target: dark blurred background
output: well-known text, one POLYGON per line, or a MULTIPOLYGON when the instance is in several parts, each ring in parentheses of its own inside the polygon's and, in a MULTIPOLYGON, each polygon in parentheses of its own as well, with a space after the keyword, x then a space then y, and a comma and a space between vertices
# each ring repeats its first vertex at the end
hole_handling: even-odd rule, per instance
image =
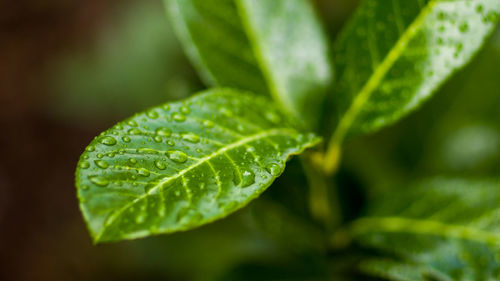
MULTIPOLYGON (((1 0, 0 8, 0 280, 207 280, 242 262, 283 260, 287 252, 275 246, 269 235, 262 235, 246 209, 222 221, 191 232, 98 246, 93 246, 79 211, 73 179, 74 170, 80 153, 93 137, 119 120, 135 112, 165 101, 182 98, 204 87, 185 58, 173 34, 161 0, 1 0)), ((410 179, 439 174, 479 177, 496 175, 500 170, 500 105, 498 81, 500 74, 500 36, 497 32, 473 62, 445 85, 431 101, 397 125, 348 143, 339 179, 346 187, 358 190, 370 198, 395 186, 404 186, 410 179)), ((355 8, 357 1, 345 0, 315 0, 317 7, 332 40, 355 8)), ((275 185, 289 186, 300 167, 292 163, 291 171, 275 185)))

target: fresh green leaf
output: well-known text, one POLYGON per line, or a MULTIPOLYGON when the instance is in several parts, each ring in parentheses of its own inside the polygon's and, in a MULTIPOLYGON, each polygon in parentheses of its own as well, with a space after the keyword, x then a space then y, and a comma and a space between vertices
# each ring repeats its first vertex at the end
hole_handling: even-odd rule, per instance
MULTIPOLYGON (((497 280, 500 276, 500 194, 498 190, 500 186, 500 180, 469 180, 437 178, 420 183, 398 193, 393 193, 379 200, 368 212, 370 216, 359 219, 351 225, 350 230, 358 242, 366 247, 377 249, 385 253, 398 256, 404 261, 411 262, 443 276, 440 280, 497 280)), ((409 278, 393 280, 414 280, 409 278)))
POLYGON ((500 11, 500 1, 496 0, 364 0, 353 18, 342 32, 335 44, 335 59, 338 79, 334 98, 340 114, 337 128, 331 143, 341 143, 346 135, 373 131, 381 127, 396 121, 423 102, 453 73, 467 63, 482 45, 497 23, 500 11))
POLYGON ((82 211, 94 240, 98 242, 137 238, 159 233, 166 233, 190 229, 223 217, 244 206, 267 188, 282 172, 288 158, 317 143, 318 139, 312 134, 303 134, 294 129, 285 116, 276 109, 268 99, 229 89, 214 89, 182 102, 171 103, 156 107, 117 124, 93 140, 81 156, 76 174, 76 181, 82 211))
POLYGON ((189 56, 206 82, 211 85, 230 86, 264 94, 270 92, 283 108, 306 125, 315 126, 320 116, 321 106, 326 89, 330 83, 332 72, 329 61, 327 40, 311 6, 307 0, 216 0, 169 0, 170 10, 180 38, 189 56))
POLYGON ((368 259, 360 262, 359 269, 363 272, 372 276, 376 276, 382 278, 390 280, 407 281, 423 281, 436 280, 437 274, 431 271, 425 267, 409 263, 401 262, 393 260, 387 259, 368 259), (428 278, 433 276, 433 279, 428 278))

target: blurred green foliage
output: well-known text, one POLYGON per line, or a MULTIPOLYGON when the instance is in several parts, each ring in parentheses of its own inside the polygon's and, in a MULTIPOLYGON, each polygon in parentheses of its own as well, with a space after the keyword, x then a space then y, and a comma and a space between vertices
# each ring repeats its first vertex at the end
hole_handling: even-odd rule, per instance
POLYGON ((113 120, 167 101, 186 97, 201 86, 182 52, 165 15, 165 10, 161 1, 135 1, 120 6, 116 13, 112 14, 107 24, 99 33, 96 39, 87 46, 79 46, 77 50, 62 57, 53 67, 52 77, 54 93, 50 104, 55 113, 62 117, 87 122, 91 120, 97 121, 105 119, 113 120))

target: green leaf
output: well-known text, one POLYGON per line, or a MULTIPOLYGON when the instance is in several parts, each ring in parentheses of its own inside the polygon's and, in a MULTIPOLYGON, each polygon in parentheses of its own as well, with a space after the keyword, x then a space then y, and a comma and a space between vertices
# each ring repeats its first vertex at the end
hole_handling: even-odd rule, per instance
POLYGON ((335 100, 340 116, 333 143, 341 143, 346 135, 369 132, 394 122, 415 108, 425 100, 453 73, 465 65, 483 44, 497 23, 500 10, 500 1, 496 0, 365 0, 342 32, 335 44, 335 58, 338 80, 336 85, 335 100))
MULTIPOLYGON (((370 216, 357 220, 351 225, 350 229, 356 240, 363 246, 380 250, 385 253, 398 256, 405 262, 410 262, 442 276, 439 280, 497 280, 500 276, 500 192, 500 180, 470 180, 437 178, 425 181, 397 193, 393 193, 379 200, 368 212, 370 216)), ((394 280, 415 280, 411 278, 394 280)))
POLYGON ((330 83, 332 72, 329 61, 327 41, 313 9, 307 0, 276 0, 270 1, 250 0, 169 0, 171 16, 177 28, 177 32, 189 56, 206 82, 211 85, 229 86, 264 94, 269 92, 286 111, 309 126, 316 125, 326 89, 330 83))
POLYGON ((387 259, 368 259, 360 262, 359 269, 363 272, 369 275, 391 280, 418 281, 440 280, 436 273, 432 272, 428 268, 413 264, 387 259), (434 279, 430 279, 431 276, 434 279))
POLYGON ((319 142, 314 135, 301 133, 294 129, 284 115, 277 110, 268 99, 229 89, 214 89, 181 102, 171 103, 153 108, 117 124, 93 140, 81 156, 76 174, 76 182, 82 211, 94 240, 98 242, 137 238, 159 233, 166 233, 190 229, 223 217, 244 206, 267 188, 282 172, 288 158, 319 142))

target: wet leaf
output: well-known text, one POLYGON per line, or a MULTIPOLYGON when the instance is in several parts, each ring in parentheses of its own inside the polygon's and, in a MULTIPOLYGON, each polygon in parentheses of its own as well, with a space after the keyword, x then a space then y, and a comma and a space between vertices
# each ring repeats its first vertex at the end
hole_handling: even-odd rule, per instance
POLYGON ((153 234, 166 233, 190 229, 223 217, 241 208, 265 190, 284 169, 285 163, 291 155, 299 153, 318 142, 315 135, 299 133, 269 99, 229 89, 214 89, 181 102, 169 103, 151 109, 117 124, 94 139, 81 156, 76 174, 76 182, 82 211, 94 240, 98 242, 138 238, 153 234))

